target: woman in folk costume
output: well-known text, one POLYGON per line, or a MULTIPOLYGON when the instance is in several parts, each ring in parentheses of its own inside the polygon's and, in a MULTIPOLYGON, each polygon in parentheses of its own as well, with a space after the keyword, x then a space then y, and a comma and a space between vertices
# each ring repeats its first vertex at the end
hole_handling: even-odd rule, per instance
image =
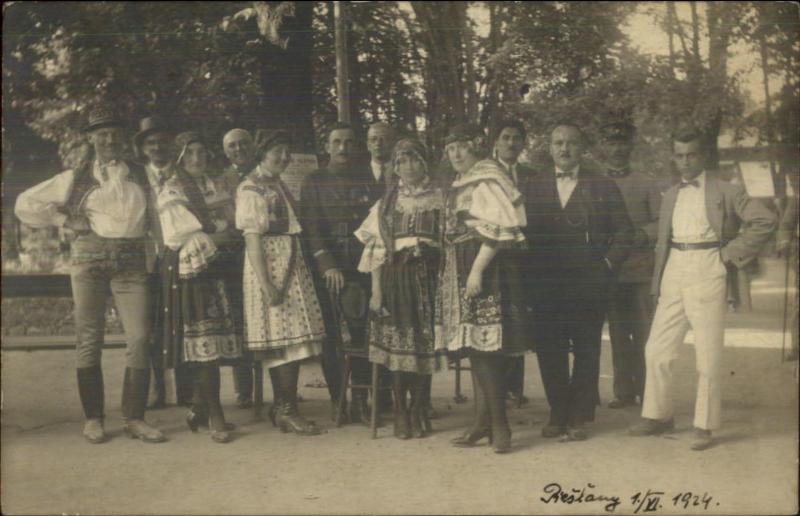
POLYGON ((164 334, 165 366, 171 367, 185 362, 192 370, 194 396, 192 407, 185 420, 192 431, 210 424, 211 437, 215 442, 224 443, 231 441, 232 425, 226 423, 220 400, 220 361, 240 357, 242 344, 236 336, 222 264, 215 260, 223 248, 237 236, 233 228, 232 198, 206 175, 209 153, 198 132, 189 131, 176 136, 176 147, 180 150, 175 173, 165 184, 158 196, 158 208, 166 249, 161 271, 165 312, 164 334))
POLYGON ((392 372, 395 407, 394 435, 401 439, 424 436, 429 425, 425 413, 426 389, 432 373, 439 369, 443 356, 434 349, 433 324, 436 283, 440 261, 440 221, 444 206, 444 192, 431 181, 424 146, 415 140, 402 139, 395 145, 392 157, 393 169, 398 178, 371 210, 367 218, 355 234, 365 246, 358 270, 372 275, 371 313, 369 327, 369 360, 384 366, 392 372), (410 408, 406 404, 409 391, 411 395, 410 408))
POLYGON ((452 442, 457 446, 471 446, 484 437, 489 437, 497 454, 510 451, 511 432, 506 415, 504 377, 507 356, 524 353, 525 346, 520 307, 514 306, 505 286, 514 282, 496 258, 499 249, 524 241, 520 228, 527 224, 521 195, 497 162, 487 159, 488 150, 482 131, 476 126, 462 125, 452 128, 445 141, 445 152, 456 174, 447 196, 444 221, 444 263, 437 295, 435 335, 437 349, 444 348, 457 356, 469 356, 475 388, 476 418, 471 428, 452 442))
POLYGON ((270 373, 275 403, 270 412, 271 421, 284 432, 292 431, 299 435, 316 435, 322 432, 316 425, 299 415, 297 403, 297 388, 301 361, 321 354, 325 330, 320 307, 301 245, 301 230, 294 201, 280 177, 290 162, 290 138, 285 131, 271 131, 259 136, 257 144, 259 164, 238 186, 236 200, 236 227, 244 232, 247 259, 244 266, 245 344, 255 360, 261 360, 270 373))

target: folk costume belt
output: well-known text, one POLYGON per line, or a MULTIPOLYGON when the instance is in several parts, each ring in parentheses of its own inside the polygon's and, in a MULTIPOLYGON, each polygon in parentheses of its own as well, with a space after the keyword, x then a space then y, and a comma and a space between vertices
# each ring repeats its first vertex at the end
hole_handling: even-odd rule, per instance
POLYGON ((704 250, 718 248, 720 247, 720 242, 711 242, 689 243, 685 243, 671 242, 670 245, 672 248, 684 251, 691 250, 704 250))

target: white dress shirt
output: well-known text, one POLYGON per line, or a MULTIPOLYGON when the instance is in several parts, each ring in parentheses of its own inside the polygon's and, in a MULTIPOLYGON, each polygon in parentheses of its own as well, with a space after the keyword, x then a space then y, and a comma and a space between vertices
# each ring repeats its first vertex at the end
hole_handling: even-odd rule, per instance
MULTIPOLYGON (((100 183, 98 187, 91 189, 83 205, 83 210, 88 219, 91 228, 97 235, 107 238, 139 238, 144 236, 146 224, 145 215, 147 201, 144 190, 137 184, 127 179, 129 172, 127 165, 123 162, 115 162, 101 166, 96 160, 93 166, 93 176, 100 183)), ((75 174, 73 170, 68 170, 23 192, 16 201, 15 213, 22 222, 35 228, 63 225, 68 217, 58 209, 65 205, 72 189, 75 174)))
POLYGON ((563 171, 557 165, 555 168, 555 173, 558 174, 566 172, 571 174, 570 178, 564 177, 556 178, 557 188, 562 209, 566 206, 577 184, 577 178, 579 171, 579 164, 570 171, 563 171))
POLYGON ((705 201, 706 173, 704 171, 693 179, 697 181, 698 186, 687 185, 679 188, 672 218, 672 241, 679 243, 691 243, 714 242, 719 240, 708 220, 705 201))

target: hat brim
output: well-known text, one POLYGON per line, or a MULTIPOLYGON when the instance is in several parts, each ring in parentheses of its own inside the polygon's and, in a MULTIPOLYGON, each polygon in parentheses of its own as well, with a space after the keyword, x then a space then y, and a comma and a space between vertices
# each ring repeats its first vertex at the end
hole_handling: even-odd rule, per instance
POLYGON ((136 147, 141 147, 141 141, 146 137, 152 134, 159 133, 164 133, 169 134, 170 132, 168 128, 164 127, 154 127, 138 132, 134 135, 133 140, 136 147))
POLYGON ((125 128, 125 124, 121 121, 117 120, 109 120, 109 121, 88 125, 83 129, 83 133, 88 133, 98 129, 110 127, 114 127, 125 128))

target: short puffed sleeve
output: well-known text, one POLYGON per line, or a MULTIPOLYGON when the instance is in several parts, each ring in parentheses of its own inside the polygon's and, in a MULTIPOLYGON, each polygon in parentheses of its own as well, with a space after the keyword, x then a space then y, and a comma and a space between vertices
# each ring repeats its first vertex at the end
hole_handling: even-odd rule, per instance
POLYGON ((192 234, 203 229, 202 224, 188 208, 188 200, 183 191, 175 181, 168 181, 160 191, 157 198, 157 207, 165 246, 176 251, 183 246, 192 234))
POLYGON ((237 229, 242 230, 244 235, 251 234, 263 234, 267 232, 269 228, 269 216, 268 205, 264 195, 264 189, 256 185, 249 181, 245 181, 237 188, 236 199, 235 221, 237 229))
POLYGON ((387 250, 382 239, 379 226, 381 201, 378 201, 371 209, 368 215, 361 225, 354 233, 357 239, 364 244, 364 249, 358 267, 358 271, 366 273, 370 272, 381 266, 386 260, 387 250))
POLYGON ((472 219, 466 223, 487 239, 498 241, 523 241, 524 237, 520 229, 526 225, 526 216, 524 206, 521 202, 512 202, 505 190, 495 181, 488 180, 479 182, 474 188, 470 206, 468 212, 472 219))

